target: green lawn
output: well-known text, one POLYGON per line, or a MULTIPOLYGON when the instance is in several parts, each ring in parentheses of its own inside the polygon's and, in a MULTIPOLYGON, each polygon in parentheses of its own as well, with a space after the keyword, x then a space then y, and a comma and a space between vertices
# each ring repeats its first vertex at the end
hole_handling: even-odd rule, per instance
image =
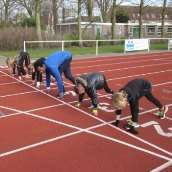
MULTIPOLYGON (((96 50, 95 46, 93 47, 77 47, 65 48, 65 50, 67 50, 71 51, 74 56, 85 55, 94 55, 96 54, 96 50)), ((61 50, 58 48, 41 48, 39 49, 27 49, 27 50, 31 55, 34 58, 43 57, 47 56, 52 53, 58 50, 61 50)), ((104 53, 108 53, 123 52, 123 47, 120 45, 107 45, 103 46, 100 46, 99 48, 99 52, 100 54, 104 53)), ((4 56, 9 57, 16 56, 19 52, 19 50, 15 50, 11 51, 0 51, 0 56, 4 56)))
POLYGON ((166 42, 164 43, 155 43, 151 44, 150 49, 151 50, 168 50, 168 43, 166 42))
MULTIPOLYGON (((80 47, 74 46, 76 47, 68 47, 70 48, 65 47, 65 50, 67 50, 71 51, 74 56, 87 55, 94 55, 96 54, 96 50, 95 46, 89 47, 80 47)), ((120 44, 115 44, 117 45, 99 45, 99 47, 98 54, 123 53, 124 51, 124 45, 120 44)), ((58 50, 60 50, 60 48, 38 48, 36 49, 27 49, 27 50, 31 55, 32 59, 33 58, 45 57, 54 52, 58 50)), ((167 50, 167 46, 168 47, 167 43, 151 43, 150 50, 167 50)), ((0 49, 0 56, 4 56, 9 57, 16 56, 19 52, 19 50, 7 51, 1 51, 0 49)))

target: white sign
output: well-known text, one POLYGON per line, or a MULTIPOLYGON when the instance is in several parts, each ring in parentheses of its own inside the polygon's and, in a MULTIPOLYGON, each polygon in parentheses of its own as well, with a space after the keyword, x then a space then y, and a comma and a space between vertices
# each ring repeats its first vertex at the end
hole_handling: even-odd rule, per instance
POLYGON ((145 49, 149 50, 149 40, 147 39, 129 39, 125 40, 125 51, 132 51, 143 50, 147 50, 145 49))
POLYGON ((172 39, 169 39, 168 44, 168 49, 169 51, 172 47, 172 39))

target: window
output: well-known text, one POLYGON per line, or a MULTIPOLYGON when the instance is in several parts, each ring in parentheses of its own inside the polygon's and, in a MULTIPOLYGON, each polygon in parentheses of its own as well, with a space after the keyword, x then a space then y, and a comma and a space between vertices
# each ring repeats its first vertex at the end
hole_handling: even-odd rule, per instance
POLYGON ((154 35, 155 33, 155 26, 147 26, 147 34, 150 35, 154 35))
POLYGON ((137 18, 136 17, 135 13, 133 13, 132 16, 133 19, 137 18))
POLYGON ((172 26, 168 26, 167 29, 167 33, 172 33, 172 26))
POLYGON ((151 14, 152 19, 155 19, 156 17, 154 13, 151 14))
POLYGON ((162 27, 160 26, 158 26, 158 35, 161 35, 162 29, 162 27))
POLYGON ((146 15, 147 20, 148 19, 150 18, 148 12, 146 15))

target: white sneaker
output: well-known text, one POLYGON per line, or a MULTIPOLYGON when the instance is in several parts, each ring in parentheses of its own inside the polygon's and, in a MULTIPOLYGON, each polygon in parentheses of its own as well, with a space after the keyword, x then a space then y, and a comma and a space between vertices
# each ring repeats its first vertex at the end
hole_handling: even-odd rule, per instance
POLYGON ((164 119, 168 110, 168 106, 163 106, 163 108, 159 111, 159 115, 160 119, 164 119))

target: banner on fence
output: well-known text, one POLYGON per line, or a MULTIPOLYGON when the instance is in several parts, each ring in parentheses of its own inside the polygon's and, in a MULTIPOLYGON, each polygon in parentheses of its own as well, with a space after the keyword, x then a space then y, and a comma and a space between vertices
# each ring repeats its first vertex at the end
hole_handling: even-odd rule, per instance
POLYGON ((149 40, 147 39, 128 39, 126 40, 125 41, 125 51, 133 51, 144 50, 148 50, 149 52, 149 40))
POLYGON ((172 47, 172 39, 169 39, 168 44, 168 49, 169 51, 172 47))

